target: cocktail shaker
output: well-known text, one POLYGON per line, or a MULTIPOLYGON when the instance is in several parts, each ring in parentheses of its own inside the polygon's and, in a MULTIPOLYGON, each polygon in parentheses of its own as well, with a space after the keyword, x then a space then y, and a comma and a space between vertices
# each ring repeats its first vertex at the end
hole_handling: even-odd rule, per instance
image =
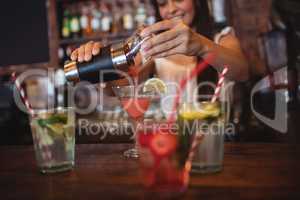
POLYGON ((129 67, 135 64, 134 59, 138 53, 140 49, 141 45, 147 38, 142 38, 140 35, 141 29, 139 29, 130 37, 127 40, 112 44, 101 48, 99 55, 93 56, 92 61, 80 63, 75 61, 71 61, 64 65, 64 70, 67 81, 75 83, 81 81, 87 81, 93 83, 105 82, 115 80, 122 78, 122 73, 117 72, 128 72, 129 67))

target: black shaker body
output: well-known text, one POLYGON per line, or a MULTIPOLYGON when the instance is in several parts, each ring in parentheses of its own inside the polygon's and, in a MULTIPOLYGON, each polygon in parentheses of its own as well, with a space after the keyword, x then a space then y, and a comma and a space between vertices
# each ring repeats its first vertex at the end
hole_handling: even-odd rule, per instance
POLYGON ((79 75, 80 80, 83 81, 87 81, 93 83, 105 82, 120 79, 120 77, 117 73, 115 69, 112 61, 111 52, 111 46, 107 46, 102 48, 101 47, 100 54, 98 55, 93 57, 91 61, 87 62, 79 63, 77 63, 77 67, 79 75))
POLYGON ((125 55, 129 49, 124 43, 117 43, 108 46, 102 47, 100 51, 99 55, 93 56, 92 60, 88 62, 84 62, 80 63, 76 62, 71 62, 67 63, 64 67, 65 76, 68 82, 72 82, 87 81, 94 84, 94 83, 105 82, 116 80, 122 78, 122 72, 127 72, 130 65, 134 64, 133 60, 125 55))

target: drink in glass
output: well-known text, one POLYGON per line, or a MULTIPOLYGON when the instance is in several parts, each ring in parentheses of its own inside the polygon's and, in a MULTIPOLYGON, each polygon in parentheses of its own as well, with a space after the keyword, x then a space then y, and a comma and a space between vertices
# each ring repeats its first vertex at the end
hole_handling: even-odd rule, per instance
POLYGON ((220 103, 218 102, 202 102, 196 105, 190 104, 186 104, 181 111, 181 115, 184 120, 197 120, 197 133, 196 139, 198 139, 199 144, 195 150, 192 165, 192 171, 200 173, 211 173, 218 172, 222 170, 223 163, 224 147, 224 137, 225 115, 220 103))
POLYGON ((121 97, 120 99, 122 107, 123 107, 131 119, 135 121, 140 121, 138 120, 143 119, 143 117, 148 108, 150 103, 150 98, 148 97, 144 97, 139 96, 135 97, 121 97))
MULTIPOLYGON (((136 128, 141 121, 143 121, 145 112, 147 111, 150 105, 151 101, 153 97, 153 93, 144 92, 140 86, 136 85, 129 85, 125 86, 117 86, 113 88, 114 93, 118 96, 121 103, 122 108, 126 111, 133 126, 133 133, 135 137, 136 135, 136 128)), ((133 143, 135 143, 134 148, 128 150, 124 152, 124 156, 127 157, 134 158, 138 158, 139 154, 137 149, 136 146, 136 141, 133 143)))
POLYGON ((180 196, 182 194, 186 191, 188 185, 189 179, 190 164, 187 159, 188 157, 191 144, 192 134, 184 132, 181 132, 185 130, 181 128, 178 123, 156 122, 147 122, 145 121, 142 126, 138 128, 137 136, 140 155, 140 160, 141 178, 146 189, 146 191, 159 197, 171 198, 180 196))
POLYGON ((74 166, 74 159, 75 137, 75 116, 73 108, 57 108, 52 110, 44 110, 36 112, 31 118, 30 122, 32 133, 35 152, 36 159, 39 170, 43 173, 49 173, 65 171, 72 169, 74 166))

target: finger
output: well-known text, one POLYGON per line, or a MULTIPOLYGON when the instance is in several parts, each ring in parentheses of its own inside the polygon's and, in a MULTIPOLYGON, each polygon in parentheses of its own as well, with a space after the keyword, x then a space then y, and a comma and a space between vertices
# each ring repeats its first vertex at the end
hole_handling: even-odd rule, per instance
POLYGON ((84 52, 84 60, 86 61, 90 61, 92 57, 92 49, 94 42, 90 41, 92 42, 88 42, 84 47, 85 47, 84 52))
POLYGON ((78 52, 78 62, 83 62, 84 60, 85 49, 84 45, 83 45, 79 47, 78 52))
POLYGON ((100 42, 95 42, 92 48, 92 55, 98 55, 100 52, 101 46, 102 46, 100 42))
POLYGON ((143 43, 141 47, 142 51, 147 51, 155 46, 159 45, 168 41, 175 39, 180 33, 177 31, 173 30, 169 30, 155 36, 147 40, 143 43))
POLYGON ((70 57, 72 61, 76 61, 78 56, 78 49, 76 49, 71 53, 71 57, 70 57))
POLYGON ((145 57, 147 58, 148 57, 155 57, 157 55, 161 54, 165 52, 171 51, 173 49, 177 47, 181 44, 181 41, 177 39, 178 40, 171 40, 167 42, 163 43, 152 48, 145 53, 145 57))
POLYGON ((173 55, 180 54, 180 49, 179 51, 180 44, 177 44, 177 46, 175 46, 172 48, 166 51, 164 51, 153 56, 152 55, 152 59, 161 58, 167 57, 173 55))
POLYGON ((173 28, 176 24, 177 23, 173 20, 163 20, 165 21, 161 21, 154 24, 145 28, 142 30, 141 35, 143 37, 151 36, 151 34, 157 33, 159 31, 167 30, 173 28))

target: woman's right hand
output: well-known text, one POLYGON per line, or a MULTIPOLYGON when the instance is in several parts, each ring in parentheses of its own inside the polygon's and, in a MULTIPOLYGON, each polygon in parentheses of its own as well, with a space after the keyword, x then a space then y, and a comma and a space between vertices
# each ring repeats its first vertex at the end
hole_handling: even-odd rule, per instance
POLYGON ((76 49, 72 52, 70 57, 72 61, 76 61, 80 62, 89 61, 93 58, 91 57, 97 55, 100 53, 101 46, 102 46, 100 42, 95 42, 91 41, 87 43, 82 45, 78 48, 76 49))

